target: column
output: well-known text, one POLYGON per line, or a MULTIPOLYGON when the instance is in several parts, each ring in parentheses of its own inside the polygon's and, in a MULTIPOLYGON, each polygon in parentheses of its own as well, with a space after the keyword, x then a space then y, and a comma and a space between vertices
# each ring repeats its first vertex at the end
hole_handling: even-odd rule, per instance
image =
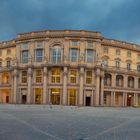
POLYGON ((17 102, 17 69, 14 69, 13 74, 14 82, 14 86, 13 99, 13 103, 16 104, 17 102))
POLYGON ((84 67, 80 67, 80 83, 79 96, 79 106, 82 106, 83 104, 83 93, 84 95, 83 91, 84 77, 84 67))
POLYGON ((47 90, 47 67, 45 66, 43 70, 43 104, 49 103, 48 102, 47 93, 48 95, 47 90))
POLYGON ((127 106, 127 93, 125 91, 125 106, 127 106))
POLYGON ((124 77, 124 84, 123 82, 124 88, 127 88, 128 76, 126 74, 124 77))
POLYGON ((102 72, 101 77, 101 92, 100 96, 101 94, 100 99, 100 105, 103 106, 103 102, 104 94, 104 72, 102 72))
POLYGON ((28 68, 28 87, 27 100, 27 104, 30 104, 31 103, 31 99, 32 85, 32 69, 30 68, 28 68))
POLYGON ((114 106, 114 93, 115 92, 111 91, 111 106, 114 106))
POLYGON ((62 95, 63 99, 63 105, 67 105, 68 104, 67 99, 67 73, 68 75, 67 71, 68 73, 67 67, 64 67, 63 76, 63 97, 62 95))
POLYGON ((138 89, 138 78, 136 77, 134 77, 134 88, 137 89, 138 89))
POLYGON ((95 100, 95 106, 99 106, 99 99, 100 85, 100 69, 97 69, 96 74, 96 87, 95 100))
POLYGON ((113 106, 117 105, 116 104, 115 100, 116 96, 116 93, 114 91, 113 96, 113 106))
POLYGON ((123 92, 122 105, 124 108, 125 106, 125 96, 126 96, 125 92, 123 92))
POLYGON ((0 88, 0 103, 2 103, 2 90, 0 88))
POLYGON ((135 100, 134 104, 137 104, 138 106, 138 93, 135 93, 135 100))

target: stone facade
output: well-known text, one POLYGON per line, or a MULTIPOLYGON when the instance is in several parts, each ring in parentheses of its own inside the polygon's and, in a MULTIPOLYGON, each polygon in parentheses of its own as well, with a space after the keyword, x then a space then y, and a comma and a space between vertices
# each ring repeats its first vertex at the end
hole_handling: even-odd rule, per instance
POLYGON ((0 103, 23 104, 54 104, 67 105, 90 106, 132 106, 136 104, 140 104, 140 46, 134 44, 113 40, 105 39, 99 32, 95 32, 80 30, 73 30, 51 31, 47 31, 33 32, 20 34, 13 40, 0 43, 0 103))

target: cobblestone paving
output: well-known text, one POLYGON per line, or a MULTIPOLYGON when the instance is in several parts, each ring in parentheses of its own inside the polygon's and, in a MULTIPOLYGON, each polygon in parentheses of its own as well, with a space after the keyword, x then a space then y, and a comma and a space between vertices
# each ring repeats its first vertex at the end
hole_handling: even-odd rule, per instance
POLYGON ((136 108, 110 108, 78 107, 51 106, 35 105, 0 105, 0 140, 140 140, 140 108, 134 109, 136 108))

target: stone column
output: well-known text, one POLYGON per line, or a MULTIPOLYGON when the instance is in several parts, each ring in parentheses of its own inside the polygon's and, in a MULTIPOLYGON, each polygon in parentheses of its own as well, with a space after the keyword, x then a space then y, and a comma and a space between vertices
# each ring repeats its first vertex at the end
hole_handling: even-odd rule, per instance
POLYGON ((32 70, 29 66, 28 71, 28 87, 27 100, 27 104, 31 104, 31 100, 32 86, 32 70))
POLYGON ((84 95, 83 91, 84 77, 84 67, 80 67, 80 83, 79 96, 79 106, 83 106, 83 95, 84 95))
POLYGON ((96 73, 96 87, 95 100, 95 106, 99 106, 99 100, 100 86, 100 70, 101 69, 97 68, 96 73))
POLYGON ((135 100, 134 104, 137 103, 138 105, 138 93, 135 93, 135 100))
POLYGON ((124 77, 124 84, 123 82, 124 88, 127 88, 129 86, 127 84, 128 80, 128 76, 126 74, 124 77))
POLYGON ((111 91, 111 106, 114 106, 114 93, 115 92, 111 91))
POLYGON ((122 105, 124 108, 125 106, 125 98, 126 94, 127 93, 123 92, 122 105))
POLYGON ((117 105, 116 104, 115 100, 116 96, 116 93, 114 91, 113 96, 113 106, 117 105))
POLYGON ((102 72, 101 75, 101 88, 100 101, 100 105, 103 106, 103 102, 104 98, 103 100, 104 96, 104 72, 102 72))
POLYGON ((14 69, 13 74, 14 82, 14 86, 13 99, 13 103, 16 104, 17 102, 17 81, 18 83, 17 78, 17 69, 14 69))
POLYGON ((67 99, 68 95, 67 97, 67 73, 68 75, 67 71, 68 73, 67 67, 64 67, 63 76, 63 97, 62 95, 63 99, 63 105, 67 105, 68 104, 67 99))
POLYGON ((48 102, 47 103, 48 99, 47 96, 48 98, 47 93, 48 95, 47 90, 47 67, 45 66, 43 70, 43 104, 49 103, 48 102))
POLYGON ((0 88, 0 103, 2 103, 2 90, 0 88))

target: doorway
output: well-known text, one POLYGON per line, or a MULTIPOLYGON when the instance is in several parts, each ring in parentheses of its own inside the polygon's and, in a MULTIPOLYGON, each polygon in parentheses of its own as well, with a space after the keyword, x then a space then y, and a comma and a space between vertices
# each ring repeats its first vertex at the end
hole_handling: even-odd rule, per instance
POLYGON ((129 94, 127 96, 127 106, 132 106, 132 96, 133 95, 129 94))
POLYGON ((26 95, 22 95, 22 104, 26 104, 26 95))
POLYGON ((60 103, 60 89, 59 88, 53 89, 55 88, 51 89, 51 104, 55 105, 59 105, 60 103))
POLYGON ((6 103, 9 103, 9 96, 6 96, 6 103))
POLYGON ((91 97, 86 97, 86 106, 90 106, 91 104, 91 97))

